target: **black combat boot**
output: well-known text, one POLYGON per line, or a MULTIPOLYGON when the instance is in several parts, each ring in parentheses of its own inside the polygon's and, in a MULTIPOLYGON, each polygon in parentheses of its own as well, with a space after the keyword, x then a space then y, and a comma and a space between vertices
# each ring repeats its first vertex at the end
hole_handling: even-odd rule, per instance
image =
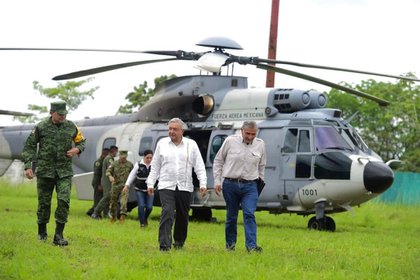
POLYGON ((47 239, 47 230, 46 223, 41 223, 43 224, 38 224, 38 240, 42 241, 46 241, 47 239))
POLYGON ((54 237, 53 244, 59 246, 66 246, 68 245, 68 241, 63 237, 63 232, 65 224, 64 224, 57 222, 56 223, 56 228, 54 237))

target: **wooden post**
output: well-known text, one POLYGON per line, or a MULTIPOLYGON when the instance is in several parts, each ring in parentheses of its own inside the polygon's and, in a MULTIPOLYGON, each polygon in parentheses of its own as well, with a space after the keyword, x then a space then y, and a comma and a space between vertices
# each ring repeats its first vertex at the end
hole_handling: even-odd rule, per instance
MULTIPOLYGON (((268 59, 276 59, 277 38, 278 28, 279 3, 280 0, 272 0, 270 30, 268 48, 268 59)), ((266 87, 274 87, 275 79, 275 72, 271 71, 267 71, 266 82, 266 87)))

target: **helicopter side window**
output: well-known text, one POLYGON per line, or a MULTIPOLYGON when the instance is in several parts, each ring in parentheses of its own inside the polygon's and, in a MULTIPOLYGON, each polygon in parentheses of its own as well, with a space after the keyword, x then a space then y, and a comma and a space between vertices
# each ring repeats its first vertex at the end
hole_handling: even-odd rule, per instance
POLYGON ((227 137, 229 135, 217 135, 212 139, 210 155, 210 160, 212 164, 217 153, 221 147, 223 143, 227 137))
POLYGON ((310 146, 310 137, 309 130, 300 130, 299 135, 298 152, 309 152, 311 151, 310 146))
POLYGON ((283 149, 283 152, 286 153, 292 153, 296 152, 297 137, 298 133, 298 129, 292 128, 294 129, 288 129, 286 133, 285 138, 283 149))
POLYGON ((109 148, 114 145, 116 145, 116 138, 112 137, 113 138, 107 138, 104 140, 102 148, 109 148))
POLYGON ((138 154, 139 156, 143 156, 145 150, 152 149, 152 145, 153 139, 152 137, 143 137, 140 142, 139 150, 138 154))

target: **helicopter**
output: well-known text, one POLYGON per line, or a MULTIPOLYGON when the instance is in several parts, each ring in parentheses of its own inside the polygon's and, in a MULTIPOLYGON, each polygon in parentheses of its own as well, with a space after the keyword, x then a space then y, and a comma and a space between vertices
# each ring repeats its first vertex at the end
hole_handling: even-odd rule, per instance
MULTIPOLYGON (((254 120, 258 125, 258 137, 266 141, 267 161, 265 173, 265 186, 259 197, 257 210, 275 214, 290 213, 306 216, 314 215, 308 220, 308 229, 336 231, 336 224, 330 214, 348 211, 380 195, 392 185, 394 176, 391 166, 394 161, 385 162, 367 146, 354 127, 341 116, 341 110, 326 108, 328 98, 326 94, 315 90, 305 90, 289 88, 249 88, 247 77, 233 75, 233 64, 256 66, 260 69, 288 75, 331 87, 375 102, 382 106, 390 105, 388 101, 360 91, 308 75, 278 67, 279 64, 381 76, 414 81, 419 79, 356 70, 253 57, 233 55, 225 50, 243 50, 238 43, 226 37, 210 37, 198 42, 198 46, 212 48, 206 52, 169 51, 138 51, 91 49, 0 48, 0 50, 24 50, 132 52, 162 56, 167 58, 124 63, 89 69, 56 76, 53 80, 72 79, 133 66, 177 60, 194 60, 201 74, 173 78, 164 82, 155 91, 155 95, 135 113, 74 121, 88 140, 83 154, 73 160, 74 182, 79 199, 91 200, 94 192, 90 186, 92 175, 92 164, 104 148, 114 145, 129 152, 129 160, 138 162, 146 149, 154 149, 160 139, 167 136, 167 122, 174 117, 181 118, 187 125, 184 136, 196 140, 206 166, 208 181, 208 194, 203 198, 199 192, 198 180, 194 180, 195 189, 191 199, 192 216, 198 219, 212 220, 212 209, 225 209, 224 199, 215 194, 213 187, 212 164, 218 150, 229 135, 239 133, 244 120, 254 120), (227 68, 226 74, 222 74, 223 67, 227 68)), ((21 159, 20 155, 27 137, 34 126, 29 124, 0 128, 0 175, 4 174, 14 159, 21 159)), ((135 195, 130 193, 130 202, 135 201, 135 195)))

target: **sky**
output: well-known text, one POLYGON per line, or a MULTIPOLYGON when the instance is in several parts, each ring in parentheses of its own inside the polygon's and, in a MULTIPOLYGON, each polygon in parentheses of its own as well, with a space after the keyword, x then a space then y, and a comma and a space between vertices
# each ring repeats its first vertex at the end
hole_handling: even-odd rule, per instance
MULTIPOLYGON (((127 0, 116 1, 102 0, 75 0, 71 1, 49 0, 6 0, 0 2, 0 47, 117 49, 130 50, 180 50, 200 52, 209 50, 195 44, 208 37, 219 36, 231 38, 242 46, 244 50, 227 50, 234 55, 268 57, 268 45, 271 8, 271 0, 176 0, 157 0, 149 1, 127 0)), ((277 59, 310 64, 332 66, 398 75, 412 71, 420 78, 420 42, 418 35, 420 24, 420 0, 280 0, 277 48, 277 59)), ((102 66, 133 61, 164 58, 145 54, 39 51, 0 51, 0 110, 27 111, 28 103, 49 106, 50 100, 39 95, 32 87, 32 82, 37 81, 44 87, 55 87, 59 83, 51 79, 57 75, 102 66)), ((93 99, 86 100, 78 109, 67 116, 72 120, 115 115, 120 105, 126 104, 125 96, 137 86, 145 81, 153 88, 153 79, 159 76, 174 74, 178 76, 199 74, 192 61, 177 61, 138 66, 95 75, 94 80, 87 84, 86 89, 98 86, 93 99)), ((371 78, 382 81, 396 82, 394 79, 285 66, 284 68, 301 72, 337 83, 343 81, 353 84, 371 78)), ((329 88, 299 79, 276 74, 274 87, 285 88, 314 89, 327 92, 329 88)), ((252 66, 235 65, 235 74, 248 77, 249 87, 265 87, 266 72, 252 66)), ((10 116, 0 116, 0 126, 20 124, 10 116)))

